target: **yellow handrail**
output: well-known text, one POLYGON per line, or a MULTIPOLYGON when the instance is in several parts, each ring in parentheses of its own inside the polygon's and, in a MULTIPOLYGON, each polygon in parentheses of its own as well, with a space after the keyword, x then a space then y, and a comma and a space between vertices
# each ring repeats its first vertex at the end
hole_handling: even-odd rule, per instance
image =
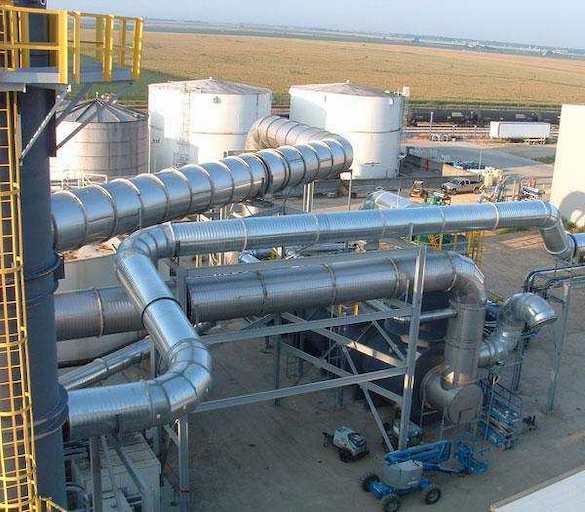
POLYGON ((143 19, 138 17, 130 17, 85 13, 77 11, 34 9, 8 5, 0 3, 0 10, 7 20, 11 37, 5 41, 0 41, 0 52, 9 52, 13 56, 9 70, 16 71, 30 66, 30 51, 38 51, 47 52, 51 64, 57 68, 59 84, 78 83, 83 82, 83 58, 90 60, 94 55, 101 72, 101 81, 109 82, 115 78, 114 71, 118 69, 127 69, 134 81, 140 77, 143 42, 143 19), (50 41, 46 42, 29 41, 29 15, 46 16, 50 30, 50 41), (82 32, 90 32, 90 36, 82 39, 82 32), (131 62, 127 61, 130 54, 131 62))

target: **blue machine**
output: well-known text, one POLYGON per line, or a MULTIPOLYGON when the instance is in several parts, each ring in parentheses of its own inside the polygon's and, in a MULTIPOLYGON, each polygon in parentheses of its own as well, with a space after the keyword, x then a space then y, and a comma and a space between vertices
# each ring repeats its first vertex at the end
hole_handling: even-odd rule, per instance
POLYGON ((410 493, 420 491, 426 504, 435 504, 441 497, 441 490, 424 476, 424 472, 435 471, 452 474, 481 474, 487 471, 487 464, 479 461, 474 457, 472 448, 462 442, 439 441, 435 443, 427 444, 391 452, 385 455, 384 473, 382 478, 373 473, 366 475, 362 480, 363 491, 370 492, 381 501, 384 512, 397 512, 401 506, 400 497, 410 493))

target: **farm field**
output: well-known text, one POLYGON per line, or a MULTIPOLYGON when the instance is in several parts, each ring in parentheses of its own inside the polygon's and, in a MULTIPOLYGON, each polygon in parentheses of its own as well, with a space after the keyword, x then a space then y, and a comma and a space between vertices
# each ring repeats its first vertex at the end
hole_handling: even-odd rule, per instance
POLYGON ((585 102, 585 61, 533 57, 373 43, 344 42, 238 35, 216 35, 187 33, 145 32, 144 61, 145 77, 133 88, 132 95, 137 98, 146 96, 146 84, 157 80, 188 79, 212 77, 266 86, 274 90, 276 103, 286 102, 289 85, 320 82, 350 81, 396 91, 406 84, 411 87, 412 98, 415 102, 511 104, 534 105, 558 105, 562 103, 585 102))

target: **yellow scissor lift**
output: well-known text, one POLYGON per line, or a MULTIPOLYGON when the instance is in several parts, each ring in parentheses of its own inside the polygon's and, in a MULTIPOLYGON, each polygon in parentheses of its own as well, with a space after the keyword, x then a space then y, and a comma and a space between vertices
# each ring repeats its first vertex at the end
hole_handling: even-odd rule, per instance
POLYGON ((0 0, 0 296, 0 511, 56 511, 62 509, 37 494, 34 438, 28 362, 25 291, 24 280, 20 191, 20 163, 39 135, 47 126, 69 94, 72 84, 79 84, 80 90, 66 111, 74 106, 91 84, 99 82, 116 82, 129 83, 140 76, 143 30, 143 19, 59 10, 50 10, 15 7, 10 2, 0 0), (22 144, 17 95, 32 86, 58 90, 56 105, 24 148, 22 144), (29 40, 29 28, 32 16, 46 17, 50 41, 38 42, 29 40), (50 65, 44 67, 33 67, 30 60, 41 54, 50 65))

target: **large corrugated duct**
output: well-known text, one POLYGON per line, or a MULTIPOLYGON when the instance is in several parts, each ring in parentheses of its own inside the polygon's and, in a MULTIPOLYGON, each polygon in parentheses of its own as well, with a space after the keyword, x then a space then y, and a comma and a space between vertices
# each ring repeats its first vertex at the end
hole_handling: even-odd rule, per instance
MULTIPOLYGON (((189 222, 151 227, 131 235, 120 247, 116 260, 116 271, 122 284, 141 313, 145 325, 161 353, 169 362, 169 372, 155 380, 144 383, 79 391, 70 395, 70 430, 84 437, 123 428, 138 429, 165 422, 195 406, 210 382, 210 361, 209 354, 166 284, 161 280, 155 265, 159 259, 213 252, 239 251, 283 245, 308 244, 361 239, 380 239, 395 236, 428 232, 457 231, 471 226, 475 229, 493 229, 510 225, 535 226, 550 231, 550 206, 540 201, 520 203, 500 203, 496 205, 476 205, 471 223, 468 208, 460 207, 395 210, 375 210, 314 215, 310 214, 265 218, 247 218, 206 223, 189 222), (120 415, 129 415, 130 421, 119 422, 120 415), (87 404, 99 403, 98 409, 87 404)), ((454 349, 445 359, 459 377, 453 381, 454 388, 459 383, 473 382, 477 364, 472 368, 467 358, 458 359, 460 351, 454 349)), ((474 320, 473 326, 477 325, 485 298, 478 297, 477 302, 466 308, 460 304, 468 304, 457 300, 455 306, 461 308, 462 321, 474 320)), ((465 343, 473 344, 473 359, 476 363, 481 336, 471 326, 472 331, 465 343)))
MULTIPOLYGON (((154 264, 159 258, 196 253, 198 245, 189 245, 190 232, 178 232, 183 225, 152 228, 135 234, 126 246, 121 247, 118 262, 118 270, 121 280, 141 309, 145 324, 161 353, 168 362, 168 372, 151 381, 70 391, 70 430, 73 439, 98 434, 143 429, 154 424, 165 423, 190 410, 201 398, 210 381, 210 359, 206 349, 166 286, 158 276, 154 264), (147 279, 135 279, 136 274, 147 279)), ((412 252, 388 253, 319 265, 311 264, 304 270, 292 271, 270 270, 233 276, 201 282, 190 291, 193 315, 198 318, 230 318, 270 311, 284 311, 299 305, 299 297, 303 296, 303 305, 326 305, 372 298, 401 296, 411 287, 415 272, 415 256, 412 252), (297 289, 299 274, 308 285, 297 289), (242 289, 250 289, 250 294, 242 294, 242 289)), ((482 296, 483 281, 472 261, 454 253, 437 253, 429 257, 425 284, 429 290, 444 290, 459 298, 482 296), (478 289, 477 294, 470 293, 474 281, 478 289)), ((256 246, 264 244, 260 239, 253 239, 256 246)), ((107 369, 99 364, 98 375, 107 369)), ((121 365, 118 358, 113 364, 121 365)), ((129 349, 134 357, 136 350, 129 349)), ((87 375, 81 380, 87 382, 87 375)))
MULTIPOLYGON (((249 131, 246 143, 246 149, 252 151, 256 151, 267 148, 274 148, 279 146, 294 145, 312 143, 319 141, 326 144, 330 141, 334 141, 342 146, 351 161, 347 166, 348 170, 353 162, 353 150, 351 145, 347 139, 337 134, 333 133, 301 123, 278 116, 267 116, 256 121, 252 126, 249 131)), ((317 148, 321 148, 318 143, 317 148)))
POLYGON ((309 142, 295 146, 285 146, 227 158, 216 162, 185 166, 178 169, 166 169, 154 174, 143 174, 131 179, 116 179, 104 185, 94 185, 68 191, 60 191, 53 194, 52 205, 53 235, 55 248, 61 251, 79 248, 87 243, 105 241, 115 236, 197 213, 205 212, 213 208, 244 201, 318 179, 332 177, 349 168, 352 162, 352 147, 333 138, 323 141, 309 142))
MULTIPOLYGON (((585 234, 571 234, 565 230, 562 219, 557 208, 550 203, 539 201, 530 201, 471 204, 451 206, 432 206, 414 209, 394 209, 393 213, 398 219, 406 221, 406 217, 411 216, 414 230, 413 234, 428 233, 461 232, 477 230, 494 230, 504 228, 539 228, 547 253, 567 261, 585 259, 585 234), (421 232, 419 226, 425 226, 426 230, 421 232)), ((385 199, 383 193, 378 193, 375 201, 368 204, 374 209, 386 210, 393 198, 385 199)))

